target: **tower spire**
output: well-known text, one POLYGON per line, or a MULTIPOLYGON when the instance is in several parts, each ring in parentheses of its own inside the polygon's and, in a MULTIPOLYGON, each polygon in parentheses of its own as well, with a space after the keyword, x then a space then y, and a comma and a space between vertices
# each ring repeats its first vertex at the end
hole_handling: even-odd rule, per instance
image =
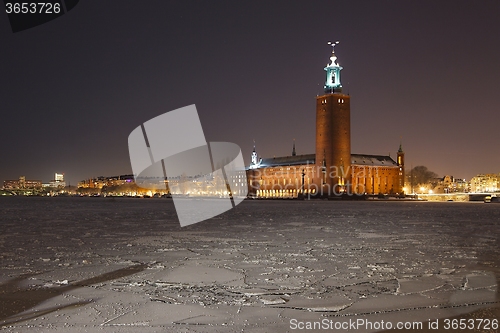
POLYGON ((253 141, 254 145, 253 146, 253 150, 251 156, 251 162, 249 168, 250 169, 255 169, 260 167, 262 160, 262 158, 259 159, 256 151, 255 138, 253 141))
POLYGON ((253 141, 253 151, 251 157, 251 166, 256 166, 258 163, 257 158, 258 160, 257 152, 256 154, 255 138, 253 141))
POLYGON ((399 150, 398 148, 397 155, 397 164, 399 167, 399 185, 398 192, 400 193, 404 193, 405 171, 405 164, 404 160, 405 154, 402 148, 402 143, 400 140, 399 150))
POLYGON ((293 139, 293 145, 292 156, 296 156, 295 140, 296 139, 293 139))
POLYGON ((333 43, 328 41, 328 44, 332 46, 332 53, 330 57, 330 63, 326 65, 324 69, 326 72, 326 79, 325 83, 324 88, 325 93, 330 93, 341 92, 342 87, 340 77, 340 72, 343 68, 337 63, 337 57, 334 51, 335 46, 340 43, 337 41, 333 43))

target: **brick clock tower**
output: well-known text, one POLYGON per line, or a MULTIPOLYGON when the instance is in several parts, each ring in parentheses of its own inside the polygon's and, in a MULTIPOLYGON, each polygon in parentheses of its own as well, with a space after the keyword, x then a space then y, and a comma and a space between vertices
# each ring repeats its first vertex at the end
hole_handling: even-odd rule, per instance
POLYGON ((326 72, 326 81, 324 87, 324 94, 316 98, 316 168, 319 172, 314 177, 320 194, 327 195, 336 195, 351 191, 350 187, 352 174, 351 161, 350 126, 350 96, 343 94, 340 76, 342 68, 337 62, 337 58, 334 52, 334 48, 337 43, 329 43, 332 47, 332 53, 330 58, 330 62, 324 69, 326 72))
POLYGON ((404 156, 404 152, 402 148, 402 144, 400 144, 397 154, 397 164, 399 167, 399 187, 398 189, 399 193, 404 193, 404 185, 405 175, 404 156))

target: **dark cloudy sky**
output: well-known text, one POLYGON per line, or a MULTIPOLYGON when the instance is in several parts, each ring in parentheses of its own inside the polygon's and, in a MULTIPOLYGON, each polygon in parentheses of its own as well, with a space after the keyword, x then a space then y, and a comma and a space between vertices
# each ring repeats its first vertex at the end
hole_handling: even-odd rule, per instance
POLYGON ((241 146, 247 164, 255 137, 259 154, 268 157, 290 154, 294 137, 298 154, 314 153, 315 119, 315 96, 321 93, 325 75, 323 69, 330 55, 328 41, 340 40, 336 52, 342 71, 343 92, 351 94, 352 153, 395 155, 401 136, 408 166, 425 165, 440 175, 470 178, 479 173, 500 172, 499 135, 500 83, 500 1, 207 1, 92 1, 84 0, 63 17, 32 29, 12 34, 6 14, 0 14, 0 181, 25 175, 29 179, 51 180, 54 172, 64 172, 71 184, 90 177, 132 173, 126 144, 129 133, 141 123, 165 112, 196 103, 207 141, 230 141, 241 146))

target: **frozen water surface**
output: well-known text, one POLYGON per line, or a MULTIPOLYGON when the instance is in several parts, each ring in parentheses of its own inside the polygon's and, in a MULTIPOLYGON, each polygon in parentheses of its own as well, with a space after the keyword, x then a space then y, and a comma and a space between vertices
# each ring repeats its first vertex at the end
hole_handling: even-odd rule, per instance
MULTIPOLYGON (((4 332, 271 332, 292 332, 289 320, 306 321, 364 319, 374 321, 418 321, 457 316, 498 319, 500 262, 500 205, 476 203, 301 201, 245 201, 234 209, 209 220, 183 228, 179 226, 172 201, 168 199, 7 197, 0 199, 0 324, 4 332)), ((377 331, 373 329, 359 329, 355 332, 377 331)))

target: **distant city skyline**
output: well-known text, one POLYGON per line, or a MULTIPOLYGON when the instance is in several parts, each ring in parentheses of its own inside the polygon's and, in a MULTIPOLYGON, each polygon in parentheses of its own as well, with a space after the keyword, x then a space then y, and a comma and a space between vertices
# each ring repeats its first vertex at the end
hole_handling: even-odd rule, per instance
POLYGON ((500 2, 479 1, 472 6, 466 1, 422 1, 417 3, 392 1, 382 3, 289 2, 216 3, 152 1, 140 6, 116 1, 102 3, 81 3, 66 15, 41 26, 14 34, 10 30, 6 15, 0 15, 0 40, 2 44, 0 59, 0 95, 2 113, 0 181, 24 177, 48 182, 55 171, 65 173, 65 181, 74 185, 83 179, 132 173, 127 146, 127 136, 136 125, 170 110, 192 104, 197 106, 207 141, 235 142, 241 147, 245 163, 249 164, 254 138, 260 157, 290 156, 294 138, 297 155, 314 153, 314 128, 315 97, 323 92, 324 68, 331 51, 328 41, 341 41, 335 50, 343 70, 343 90, 351 96, 352 153, 395 155, 401 142, 406 155, 406 168, 423 164, 442 177, 448 175, 469 180, 479 173, 500 173, 500 157, 494 149, 500 95, 495 91, 500 73, 500 48, 494 31, 500 31, 500 2))

